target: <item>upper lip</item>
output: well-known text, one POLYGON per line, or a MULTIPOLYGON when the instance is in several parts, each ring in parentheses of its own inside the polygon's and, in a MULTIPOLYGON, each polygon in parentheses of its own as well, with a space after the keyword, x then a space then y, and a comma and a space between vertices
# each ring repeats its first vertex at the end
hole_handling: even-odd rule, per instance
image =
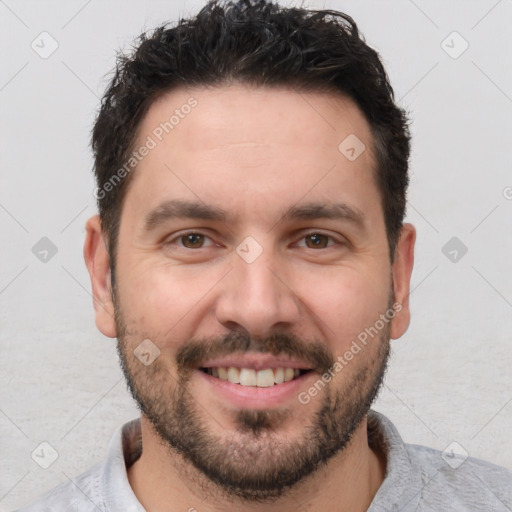
POLYGON ((241 354, 237 355, 229 355, 222 357, 204 361, 200 364, 200 368, 209 368, 230 367, 247 368, 256 370, 260 370, 270 368, 290 368, 308 370, 312 370, 312 365, 303 361, 297 360, 289 357, 260 354, 241 354))

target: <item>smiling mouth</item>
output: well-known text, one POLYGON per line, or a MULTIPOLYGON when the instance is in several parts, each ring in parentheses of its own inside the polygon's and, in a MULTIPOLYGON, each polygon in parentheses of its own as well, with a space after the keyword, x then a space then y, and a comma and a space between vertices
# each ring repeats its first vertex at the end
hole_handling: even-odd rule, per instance
POLYGON ((238 384, 242 386, 263 387, 270 387, 288 382, 298 378, 312 370, 284 367, 286 368, 269 368, 258 370, 250 368, 226 367, 203 367, 199 369, 208 375, 234 384, 238 384))

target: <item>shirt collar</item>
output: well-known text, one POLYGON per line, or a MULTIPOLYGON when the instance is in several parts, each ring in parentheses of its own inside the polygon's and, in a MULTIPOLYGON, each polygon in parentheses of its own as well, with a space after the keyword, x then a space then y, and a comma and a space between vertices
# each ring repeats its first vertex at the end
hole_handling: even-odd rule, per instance
POLYGON ((382 452, 386 459, 386 468, 385 477, 367 512, 385 512, 411 510, 416 510, 420 501, 423 484, 421 478, 421 473, 413 464, 402 438, 394 425, 387 417, 377 411, 371 410, 368 415, 368 442, 371 449, 382 452))
POLYGON ((142 452, 142 442, 140 418, 136 418, 119 427, 115 432, 108 446, 106 462, 103 467, 100 482, 103 488, 101 493, 105 498, 106 510, 133 512, 146 512, 140 503, 134 493, 131 487, 128 479, 127 468, 131 466, 140 456, 142 452))
MULTIPOLYGON (((404 443, 396 428, 390 420, 382 414, 370 409, 368 416, 368 441, 370 448, 383 454, 386 461, 386 469, 385 478, 377 492, 367 512, 375 512, 395 510, 414 510, 420 501, 422 485, 420 472, 414 468, 404 443), (392 503, 393 509, 389 508, 392 503)), ((103 467, 101 475, 102 494, 105 498, 106 510, 122 510, 128 512, 146 512, 133 492, 128 479, 127 470, 140 456, 142 452, 141 424, 140 418, 136 418, 119 427, 114 434, 107 449, 107 458, 103 467)))

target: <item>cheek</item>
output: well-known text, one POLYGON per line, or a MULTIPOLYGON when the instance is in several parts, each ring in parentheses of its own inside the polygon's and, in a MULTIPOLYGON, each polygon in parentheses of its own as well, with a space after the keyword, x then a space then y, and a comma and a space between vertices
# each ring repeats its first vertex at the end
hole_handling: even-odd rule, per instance
POLYGON ((194 312, 201 310, 203 302, 209 292, 222 275, 221 273, 202 270, 198 267, 186 269, 182 268, 171 268, 164 266, 154 266, 146 270, 141 268, 133 269, 131 275, 127 278, 130 288, 125 290, 128 301, 128 305, 124 309, 128 318, 140 318, 144 326, 139 326, 155 336, 168 334, 172 339, 174 331, 177 337, 194 316, 194 312))
POLYGON ((388 303, 388 291, 386 282, 380 282, 370 278, 355 269, 339 268, 320 279, 316 275, 301 280, 302 296, 307 307, 315 314, 314 319, 325 334, 326 338, 333 340, 332 349, 337 352, 349 346, 354 339, 367 328, 374 325, 380 314, 384 313, 388 303))
MULTIPOLYGON (((196 266, 176 266, 156 265, 134 266, 125 275, 126 279, 122 297, 125 318, 137 330, 163 343, 169 343, 173 340, 179 343, 193 335, 201 324, 215 326, 210 321, 216 315, 211 299, 222 294, 221 280, 227 269, 196 266)), ((374 324, 388 304, 389 285, 384 278, 384 270, 370 265, 317 267, 287 270, 286 280, 302 305, 301 326, 308 332, 315 331, 326 340, 332 340, 332 350, 338 352, 345 349, 363 331, 374 324)))

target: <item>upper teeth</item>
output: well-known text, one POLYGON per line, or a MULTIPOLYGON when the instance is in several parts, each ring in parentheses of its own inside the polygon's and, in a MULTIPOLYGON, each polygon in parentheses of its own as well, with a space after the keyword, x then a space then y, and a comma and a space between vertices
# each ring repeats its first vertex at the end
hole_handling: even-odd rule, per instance
POLYGON ((245 386, 270 387, 276 384, 280 384, 284 382, 290 381, 295 377, 299 376, 301 370, 290 368, 270 368, 259 370, 258 371, 250 368, 224 367, 207 368, 207 372, 215 377, 237 384, 245 386))

